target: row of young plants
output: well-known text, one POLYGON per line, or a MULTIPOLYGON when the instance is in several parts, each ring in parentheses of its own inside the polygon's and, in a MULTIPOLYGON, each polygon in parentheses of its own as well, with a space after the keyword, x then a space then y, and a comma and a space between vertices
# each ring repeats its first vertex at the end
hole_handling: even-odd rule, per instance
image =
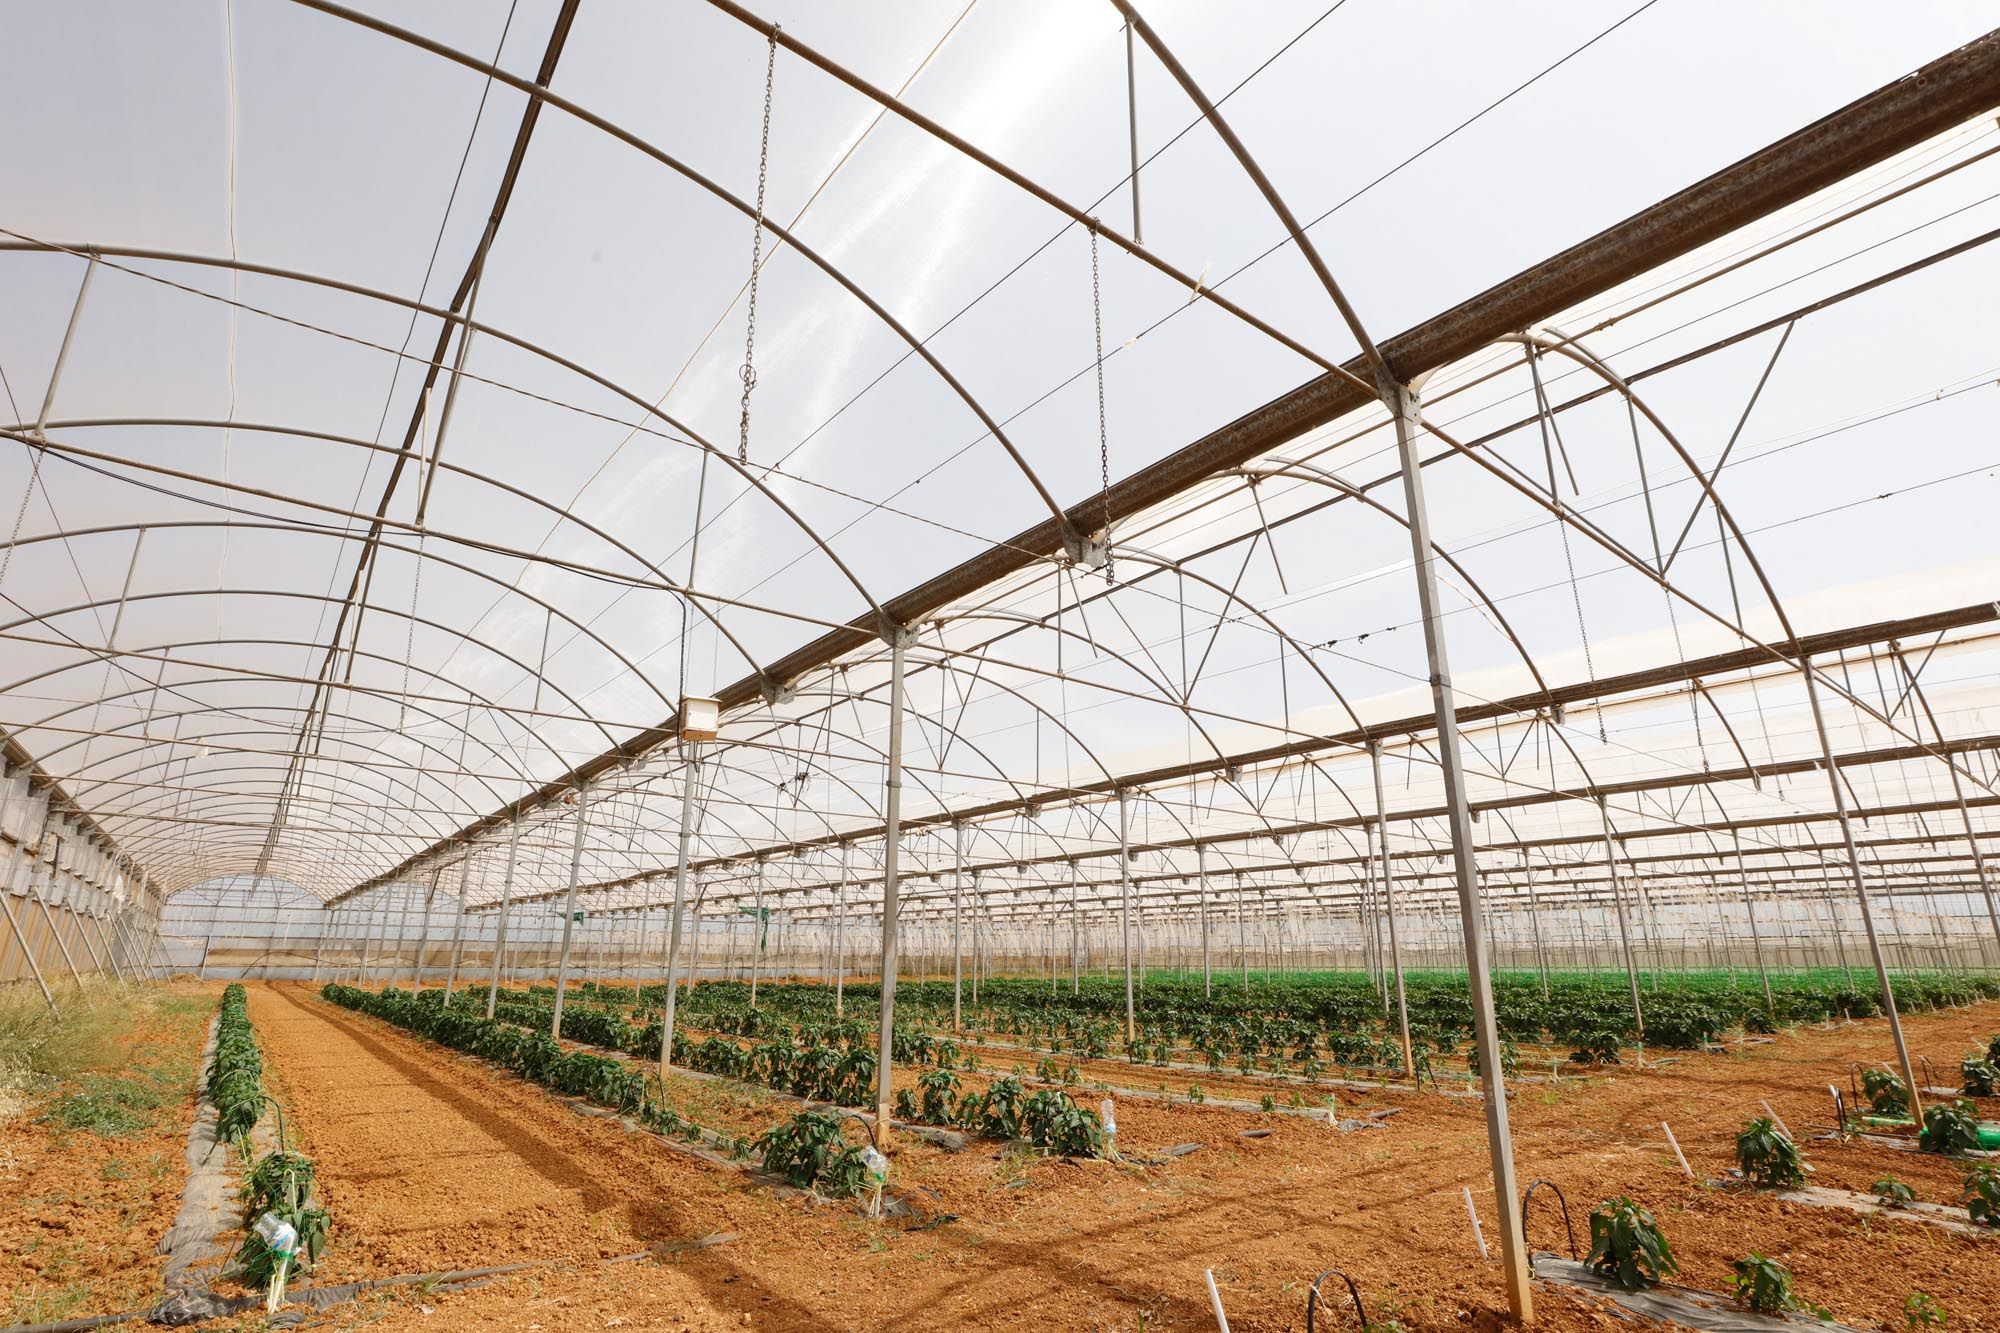
MULTIPOLYGON (((677 1018, 675 1063, 680 1063, 681 1040, 690 1031, 787 1041, 800 1046, 829 1046, 842 1051, 874 1048, 879 1034, 876 1025, 861 1018, 834 1014, 830 997, 821 1014, 813 1004, 752 1006, 747 986, 732 982, 706 982, 683 994, 677 1018)), ((645 1048, 657 1057, 664 987, 645 987, 642 995, 631 988, 585 983, 566 995, 564 1036, 618 1049, 645 1048), (570 1032, 572 1011, 580 1013, 575 1033, 570 1032)), ((896 1024, 891 1052, 897 1062, 955 1069, 964 1060, 960 1042, 911 1022, 896 1024)), ((501 991, 495 1014, 521 1023, 548 1025, 553 1007, 553 987, 537 986, 521 991, 501 991)), ((477 1000, 462 995, 452 1003, 471 1006, 477 1000)))
POLYGON ((412 993, 395 988, 375 992, 331 982, 321 988, 323 999, 345 1008, 367 1014, 449 1048, 478 1057, 561 1094, 577 1097, 636 1120, 655 1132, 692 1142, 713 1141, 740 1160, 752 1156, 752 1142, 743 1136, 710 1135, 667 1103, 656 1072, 611 1057, 583 1051, 566 1052, 547 1031, 547 1019, 534 1031, 444 1003, 441 991, 412 993))
MULTIPOLYGON (((871 1100, 876 1068, 875 1053, 860 1044, 837 1047, 811 1041, 806 1035, 777 1026, 767 1039, 748 1046, 715 1035, 695 1043, 677 1024, 672 1062, 678 1067, 759 1084, 808 1099, 858 1107, 871 1100)), ((646 1060, 658 1060, 662 1028, 658 1017, 639 1025, 612 1011, 566 1000, 560 1033, 563 1039, 625 1053, 646 1060)), ((495 1020, 546 1033, 554 1020, 553 1006, 532 993, 495 1004, 495 1020)))
MULTIPOLYGON (((1953 1153, 1998 1146, 1992 1125, 1982 1122, 1972 1101, 1962 1099, 1955 1101, 1933 1101, 1926 1108, 1918 1136, 1919 1146, 1927 1150, 1953 1153)), ((1857 1106, 1848 1113, 1842 1130, 1860 1131, 1911 1125, 1909 1088, 1897 1073, 1881 1065, 1859 1071, 1860 1094, 1866 1107, 1857 1106)), ((2000 1065, 2000 1035, 1994 1035, 1984 1051, 1974 1051, 1960 1063, 1963 1091, 1969 1096, 1996 1096, 1996 1065, 2000 1065)))
MULTIPOLYGON (((939 1125, 957 1125, 990 1137, 1023 1142, 1043 1151, 1064 1156, 1103 1157, 1114 1153, 1101 1118, 1053 1088, 1027 1095, 1016 1078, 996 1078, 984 1093, 960 1095, 956 1076, 949 1070, 932 1070, 921 1077, 919 1092, 898 1091, 897 1116, 939 1125)), ((878 1190, 886 1178, 887 1162, 867 1147, 850 1145, 842 1137, 840 1113, 808 1109, 769 1131, 756 1142, 766 1172, 829 1197, 856 1197, 872 1186, 878 1190)))
POLYGON ((206 1094, 218 1113, 216 1136, 247 1157, 251 1144, 251 1133, 261 1117, 266 1098, 262 1082, 262 1058, 248 1013, 247 994, 242 985, 233 983, 225 987, 218 1014, 215 1053, 207 1074, 206 1094))
POLYGON ((2000 1034, 1996 1034, 1983 1052, 1972 1052, 1960 1062, 1960 1071, 1963 1090, 1969 1096, 2000 1097, 2000 1034))
MULTIPOLYGON (((957 1127, 992 1138, 1027 1141, 1031 1146, 1063 1155, 1102 1156, 1106 1147, 1101 1117, 1053 1088, 1028 1094, 1017 1077, 996 1077, 984 1093, 964 1093, 951 1065, 960 1057, 956 1042, 923 1038, 900 1057, 913 1063, 938 1062, 919 1078, 919 1090, 898 1091, 894 1111, 899 1118, 936 1126, 957 1127)), ((814 1035, 826 1035, 823 1026, 778 1024, 764 1026, 765 1039, 747 1046, 717 1036, 695 1043, 676 1030, 674 1062, 681 1067, 755 1083, 806 1098, 846 1106, 867 1106, 873 1099, 877 1060, 855 1037, 845 1045, 807 1044, 814 1035)), ((611 1011, 565 1001, 561 1030, 565 1039, 656 1057, 660 1038, 658 1019, 641 1028, 611 1011)), ((553 1009, 531 994, 496 1006, 496 1017, 545 1032, 553 1021, 553 1009)), ((602 1002, 602 993, 586 993, 584 999, 602 1002)))
MULTIPOLYGON (((1654 1215, 1626 1196, 1600 1202, 1590 1217, 1589 1267, 1630 1291, 1657 1284, 1678 1271, 1678 1262, 1654 1215)), ((1737 1158, 1746 1180, 1771 1188, 1798 1188, 1810 1169, 1792 1140, 1766 1116, 1747 1123, 1737 1141, 1737 1158)), ((1732 1263, 1734 1294, 1740 1305, 1766 1316, 1806 1310, 1825 1321, 1831 1317, 1825 1309, 1810 1307, 1796 1292, 1793 1275, 1783 1264, 1754 1251, 1732 1263)), ((2000 1229, 2000 1167, 1983 1163, 1969 1171, 1960 1200, 1972 1222, 2000 1229)), ((1906 1324, 1914 1330, 1943 1322, 1941 1309, 1924 1293, 1914 1293, 1905 1301, 1906 1324)), ((1892 1177, 1884 1177, 1873 1186, 1877 1201, 1886 1207, 1906 1207, 1917 1200, 1912 1188, 1892 1177)))
MULTIPOLYGON (((1621 1196, 1599 1203, 1589 1218, 1591 1249, 1585 1262, 1591 1269, 1630 1291, 1655 1285, 1678 1272, 1678 1262, 1654 1215, 1628 1197, 1621 1196)), ((1732 1263, 1734 1296, 1739 1304, 1758 1314, 1773 1315, 1810 1308, 1797 1295, 1791 1270, 1777 1261, 1753 1251, 1732 1263)), ((1824 1320, 1832 1316, 1820 1307, 1810 1311, 1824 1320)))
MULTIPOLYGON (((1768 1115, 1747 1121, 1735 1143, 1735 1156, 1744 1180, 1764 1188, 1793 1189, 1803 1187, 1812 1169, 1796 1142, 1768 1115)), ((1938 1103, 1926 1109, 1918 1141, 1920 1151, 1959 1158, 1979 1149, 1978 1123, 1970 1102, 1938 1103)), ((1970 1166, 1956 1203, 1965 1209, 1970 1221, 2000 1230, 2000 1165, 1985 1161, 1970 1166)), ((1888 1208, 1902 1208, 1918 1201, 1913 1188, 1892 1176, 1884 1176, 1872 1186, 1877 1202, 1888 1208)))
MULTIPOLYGON (((1260 1070, 1316 1078, 1334 1069, 1375 1072, 1401 1067, 1401 1048, 1378 992, 1361 976, 1325 975, 1254 983, 1247 995, 1223 984, 1209 997, 1198 982, 1152 978, 1139 999, 1135 1038, 1123 1041, 1123 981, 1086 978, 1078 992, 1022 977, 984 982, 980 1004, 967 1015, 973 1033, 1015 1038, 1037 1050, 1099 1060, 1116 1051, 1131 1061, 1162 1066, 1176 1060, 1249 1074, 1260 1070)), ((1880 1002, 1872 988, 1849 985, 1839 972, 1774 977, 1768 1009, 1760 988, 1714 974, 1677 978, 1642 996, 1646 1044, 1665 1049, 1693 1049, 1738 1028, 1761 1033, 1789 1024, 1878 1014, 1880 1002)), ((1517 1063, 1519 1043, 1568 1045, 1577 1063, 1613 1063, 1640 1038, 1622 978, 1583 973, 1553 977, 1546 998, 1532 973, 1501 975, 1495 995, 1505 1064, 1517 1063)), ((691 1026, 748 1036, 765 1035, 777 1024, 833 1045, 869 1040, 869 1024, 835 1014, 832 989, 817 983, 762 984, 754 1007, 743 982, 705 982, 684 992, 679 1011, 691 1026)), ((1460 978, 1432 974, 1407 980, 1413 1051, 1421 1075, 1459 1057, 1472 1067, 1470 1003, 1460 978)), ((898 990, 897 1044, 918 1051, 923 1034, 950 1027, 953 992, 950 982, 906 982, 898 990)), ((2000 979, 1911 976, 1896 981, 1899 1001, 1910 1012, 2000 996, 2000 979)), ((663 1002, 662 987, 600 988, 610 1004, 651 1008, 663 1002)), ((847 985, 848 998, 862 1015, 879 993, 870 984, 847 985)))
MULTIPOLYGON (((334 1004, 373 1016, 445 1046, 488 1060, 529 1080, 635 1117, 653 1130, 697 1141, 704 1137, 700 1128, 665 1104, 657 1075, 628 1067, 623 1061, 579 1051, 566 1053, 546 1031, 547 1017, 531 1032, 497 1017, 493 1019, 446 1004, 440 991, 412 995, 394 988, 377 993, 331 982, 322 988, 322 997, 334 1004)), ((722 1143, 739 1161, 761 1157, 763 1169, 798 1186, 834 1197, 851 1197, 882 1180, 870 1163, 868 1150, 842 1141, 839 1114, 807 1110, 753 1140, 737 1136, 722 1143)), ((1011 1096, 1003 1091, 995 1116, 1014 1130, 1008 1137, 1041 1135, 1042 1145, 1061 1152, 1080 1142, 1101 1151, 1105 1141, 1098 1118, 1063 1099, 1064 1108, 1030 1108, 1019 1101, 1017 1082, 1011 1096), (1077 1127, 1079 1113, 1087 1118, 1081 1131, 1077 1127)), ((569 1037, 571 1010, 565 1005, 564 1030, 569 1037)))
POLYGON ((314 1168, 310 1159, 283 1144, 251 1163, 252 1133, 270 1099, 263 1085, 263 1060, 248 1013, 247 994, 239 983, 225 986, 218 1017, 215 1055, 208 1072, 207 1093, 218 1114, 216 1138, 233 1146, 249 1167, 240 1191, 246 1219, 275 1218, 284 1228, 249 1226, 230 1269, 250 1286, 272 1288, 281 1295, 286 1273, 294 1267, 311 1267, 323 1253, 330 1230, 330 1215, 314 1202, 314 1168))

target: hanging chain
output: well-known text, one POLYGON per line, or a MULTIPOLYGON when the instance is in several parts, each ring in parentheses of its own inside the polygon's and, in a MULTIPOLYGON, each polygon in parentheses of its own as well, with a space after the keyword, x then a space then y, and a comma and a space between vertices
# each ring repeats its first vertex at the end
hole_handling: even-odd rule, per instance
POLYGON ((40 480, 40 472, 45 451, 41 446, 30 445, 29 449, 32 457, 30 474, 15 518, 11 535, 4 556, 0 556, 0 587, 4 587, 6 578, 25 520, 32 496, 40 480))
POLYGON ((410 600, 410 613, 407 622, 405 656, 402 665, 402 686, 398 698, 398 734, 404 730, 407 720, 407 708, 410 692, 410 680, 414 651, 414 637, 423 571, 426 559, 427 533, 420 530, 410 600))
POLYGON ((764 224, 768 155, 778 31, 775 25, 769 39, 758 174, 752 259, 748 287, 745 356, 740 372, 742 388, 738 462, 747 465, 751 419, 750 404, 755 385, 754 348, 762 238, 764 224))
POLYGON ((1107 582, 1115 582, 1111 548, 1111 517, 1108 494, 1109 484, 1108 442, 1102 327, 1098 229, 1093 219, 1090 224, 1090 249, 1095 357, 1095 373, 1100 449, 1100 498, 1102 517, 1102 538, 1104 546, 1104 572, 1107 582))

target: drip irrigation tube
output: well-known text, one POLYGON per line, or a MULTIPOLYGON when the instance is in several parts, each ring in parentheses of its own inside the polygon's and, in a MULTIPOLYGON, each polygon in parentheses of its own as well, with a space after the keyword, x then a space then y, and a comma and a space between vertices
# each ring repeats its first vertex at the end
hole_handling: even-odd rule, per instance
POLYGON ((1531 1183, 1523 1195, 1521 1207, 1522 1242, 1532 1253, 1532 1245, 1527 1232, 1532 1200, 1538 1190, 1545 1188, 1554 1194, 1560 1206, 1562 1219, 1564 1223, 1570 1259, 1575 1260, 1579 1258, 1574 1230, 1565 1196, 1555 1183, 1546 1179, 1538 1179, 1531 1183))
POLYGON ((1327 1269, 1317 1275, 1310 1287, 1306 1308, 1306 1333, 1314 1333, 1316 1311, 1321 1299, 1321 1286, 1328 1276, 1340 1276, 1349 1291, 1357 1319, 1357 1328, 1365 1330, 1370 1327, 1358 1288, 1352 1278, 1341 1270, 1327 1269))

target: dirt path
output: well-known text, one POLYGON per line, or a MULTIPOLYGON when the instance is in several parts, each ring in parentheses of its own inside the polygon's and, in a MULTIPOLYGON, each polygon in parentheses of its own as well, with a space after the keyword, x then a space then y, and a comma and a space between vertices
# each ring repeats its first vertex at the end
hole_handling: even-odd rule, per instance
MULTIPOLYGON (((729 1196, 712 1174, 651 1145, 642 1148, 623 1133, 578 1117, 531 1085, 490 1073, 382 1025, 335 1008, 292 988, 271 986, 252 989, 251 1014, 310 1154, 337 1229, 321 1281, 548 1261, 597 1272, 596 1261, 733 1227, 742 1196, 729 1196)), ((695 1281, 672 1270, 654 1270, 662 1301, 687 1316, 688 1326, 738 1327, 739 1317, 712 1305, 695 1281)))
MULTIPOLYGON (((896 1179, 933 1188, 958 1220, 934 1231, 904 1233, 744 1187, 743 1179, 668 1153, 658 1142, 576 1114, 538 1089, 292 987, 252 988, 252 1015, 295 1104, 337 1221, 333 1275, 360 1276, 537 1259, 564 1264, 463 1294, 397 1297, 345 1308, 335 1325, 575 1329, 617 1327, 764 1327, 789 1329, 1210 1328, 1200 1273, 1213 1266, 1238 1333, 1302 1327, 1304 1286, 1320 1268, 1342 1266, 1359 1281, 1377 1318, 1393 1313, 1411 1331, 1487 1324, 1502 1302, 1497 1266, 1477 1260, 1459 1188, 1470 1183, 1492 1237, 1482 1117, 1477 1103, 1392 1092, 1342 1097, 1343 1108, 1402 1107, 1385 1130, 1345 1135, 1301 1120, 1187 1105, 1121 1105, 1121 1140, 1130 1151, 1198 1141, 1201 1151, 1145 1171, 1002 1156, 989 1144, 955 1156, 914 1145, 897 1156, 896 1179), (671 1263, 600 1266, 596 1260, 721 1230, 740 1239, 671 1263)), ((1512 1104, 1521 1179, 1555 1179, 1579 1220, 1604 1195, 1627 1192, 1657 1212, 1691 1284, 1726 1291, 1731 1261, 1755 1248, 1793 1266, 1802 1296, 1855 1326, 1901 1328, 1903 1298, 1922 1289, 1949 1309, 1954 1333, 2000 1329, 2000 1242, 1701 1188, 1680 1176, 1658 1127, 1667 1119, 1701 1175, 1721 1174, 1736 1130, 1766 1096, 1802 1137, 1822 1183, 1861 1189, 1891 1171, 1934 1202, 1954 1197, 1962 1168, 1885 1148, 1809 1140, 1831 1117, 1824 1087, 1855 1058, 1878 1058, 1882 1025, 1863 1023, 1551 1088, 1526 1087, 1512 1104)), ((1910 1019, 1913 1042, 1939 1062, 2000 1028, 2000 1004, 1910 1019)), ((1543 1327, 1574 1333, 1606 1326, 1603 1317, 1553 1292, 1543 1294, 1543 1327)), ((1537 1205, 1536 1243, 1559 1248, 1560 1225, 1537 1205)))

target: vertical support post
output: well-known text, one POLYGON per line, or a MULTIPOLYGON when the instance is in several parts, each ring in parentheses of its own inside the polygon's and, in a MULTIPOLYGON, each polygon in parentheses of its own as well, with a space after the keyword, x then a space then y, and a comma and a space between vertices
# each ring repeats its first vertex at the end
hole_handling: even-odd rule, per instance
POLYGON ((1206 845, 1197 847, 1197 876, 1200 911, 1200 943, 1205 997, 1213 997, 1210 943, 1210 927, 1207 877, 1206 872, 1206 845))
POLYGON ((509 836, 507 857, 503 878, 503 894, 496 925, 496 937, 490 965, 489 985, 485 1013, 485 1017, 490 1020, 494 1015, 499 985, 504 966, 511 899, 516 869, 520 823, 518 817, 509 821, 509 836))
POLYGON ((1415 1078, 1413 1047, 1410 1032, 1405 984, 1395 901, 1394 876, 1389 854, 1385 800, 1381 774, 1379 741, 1371 739, 1368 746, 1376 811, 1374 827, 1387 922, 1401 1044, 1403 1051, 1406 1077, 1415 1078))
POLYGON ((1775 1016, 1775 1011, 1751 889, 1741 845, 1740 834, 1733 830, 1731 834, 1743 893, 1747 916, 1753 940, 1753 947, 1768 1014, 1775 1016))
POLYGON ((1128 1044, 1136 1039, 1136 1020, 1134 996, 1130 858, 1129 849, 1129 803, 1125 790, 1121 787, 1117 793, 1119 839, 1119 860, 1121 887, 1121 921, 1126 1020, 1126 1037, 1128 1044))
POLYGON ((1073 859, 1068 863, 1070 874, 1071 962, 1072 996, 1080 995, 1081 952, 1080 937, 1080 906, 1077 863, 1073 859))
MULTIPOLYGON (((469 865, 473 852, 469 846, 460 863, 460 875, 444 998, 445 1004, 449 1006, 453 993, 461 956, 464 923, 468 907, 466 889, 466 882, 469 876, 469 865)), ((482 886, 484 872, 482 867, 482 886)))
POLYGON ((765 859, 761 857, 756 859, 753 889, 753 930, 750 966, 750 1007, 757 1008, 758 990, 766 931, 763 903, 766 867, 765 859))
POLYGON ((664 1000, 659 1068, 663 1079, 670 1070, 677 1013, 678 988, 677 984, 695 812, 694 801, 701 770, 701 742, 689 741, 682 776, 681 807, 677 843, 675 884, 669 918, 666 969, 666 992, 664 1000))
POLYGON ((912 634, 901 626, 890 627, 891 662, 889 735, 885 770, 882 939, 881 950, 880 1013, 875 1134, 877 1150, 886 1150, 891 1140, 890 1122, 893 1103, 893 1018, 897 971, 898 876, 901 811, 903 725, 906 653, 912 634))
POLYGON ((630 975, 634 983, 634 1004, 643 1003, 644 961, 647 954, 648 933, 651 906, 642 904, 638 910, 638 937, 634 953, 628 965, 630 975))
POLYGON ((314 962, 310 978, 310 984, 317 985, 320 977, 325 949, 329 934, 337 937, 339 908, 327 909, 322 907, 323 914, 322 923, 315 933, 314 962))
POLYGON ((1531 928, 1543 997, 1547 1001, 1550 991, 1548 962, 1540 925, 1539 906, 1535 888, 1529 851, 1524 845, 1521 849, 1522 866, 1529 903, 1531 928))
POLYGON ((420 926, 419 939, 413 959, 411 973, 411 988, 413 996, 421 993, 423 964, 428 945, 433 902, 443 866, 434 871, 423 901, 423 916, 420 926))
POLYGON ((1437 746, 1454 857, 1474 1025, 1484 1085, 1489 1144, 1502 1243, 1502 1259, 1511 1313, 1523 1325, 1533 1322, 1533 1300, 1524 1245, 1491 980, 1483 966, 1484 954, 1471 821, 1465 788, 1456 710, 1424 492, 1418 439, 1422 430, 1418 402, 1410 389, 1384 376, 1380 388, 1394 418, 1436 719, 1437 746))
POLYGON ((1909 1097, 1909 1113, 1914 1121, 1922 1123, 1920 1087, 1906 1042, 1876 927, 1845 796, 1845 786, 1829 739, 1810 656, 1802 655, 1800 665, 1805 681, 1808 700, 1827 774, 1860 913, 1881 993, 1882 1002, 1909 1097))
POLYGON ((1237 878, 1237 896, 1238 954, 1241 989, 1247 995, 1249 986, 1249 957, 1247 931, 1245 917, 1245 898, 1247 890, 1240 871, 1237 878))
POLYGON ((960 1034, 962 1030, 963 952, 961 933, 964 880, 965 831, 962 822, 954 821, 952 826, 954 835, 954 883, 951 928, 953 960, 953 1034, 960 1034))
POLYGON ((1624 908, 1618 868, 1616 847, 1608 816, 1608 809, 1604 796, 1597 797, 1606 855, 1611 894, 1620 936, 1621 950, 1627 972, 1629 992, 1637 1033, 1643 1038, 1644 1030, 1639 988, 1627 920, 1624 908))
POLYGON ((559 1038, 569 966, 576 906, 580 889, 582 855, 587 827, 588 785, 580 782, 577 788, 577 801, 569 879, 570 883, 563 912, 563 925, 551 1023, 551 1036, 559 1038))
POLYGON ((835 973, 834 984, 837 1018, 844 1015, 844 974, 846 969, 845 952, 845 898, 849 875, 849 844, 843 841, 839 844, 840 856, 840 876, 837 891, 835 933, 835 973))
POLYGON ((362 968, 368 977, 368 981, 374 981, 374 970, 388 944, 388 911, 396 899, 396 889, 407 885, 386 885, 382 891, 382 912, 374 921, 374 930, 368 941, 368 946, 362 958, 362 968))
POLYGON ((1047 963, 1050 985, 1050 992, 1052 997, 1057 994, 1057 916, 1052 908, 1049 916, 1048 929, 1047 963))

